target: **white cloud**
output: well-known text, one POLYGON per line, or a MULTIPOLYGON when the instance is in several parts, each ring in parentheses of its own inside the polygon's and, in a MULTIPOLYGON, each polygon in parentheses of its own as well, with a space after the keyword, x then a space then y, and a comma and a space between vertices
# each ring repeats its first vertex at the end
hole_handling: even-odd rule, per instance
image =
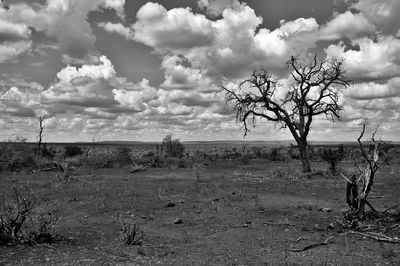
POLYGON ((399 18, 400 10, 400 1, 396 0, 360 0, 352 6, 359 10, 376 26, 378 30, 384 33, 396 34, 400 27, 400 22, 399 18))
POLYGON ((18 117, 35 117, 35 109, 40 107, 39 95, 39 91, 33 90, 22 90, 17 87, 11 87, 6 91, 0 94, 0 109, 1 113, 10 115, 18 117))
POLYGON ((71 66, 67 66, 57 73, 57 76, 60 81, 64 83, 69 83, 75 79, 80 77, 81 78, 99 79, 101 78, 107 80, 111 78, 115 77, 116 73, 114 67, 111 62, 105 55, 99 57, 100 64, 96 65, 84 65, 79 68, 71 66))
POLYGON ((127 40, 133 39, 133 34, 132 30, 128 27, 123 26, 121 23, 120 23, 102 22, 97 25, 100 27, 101 27, 109 33, 116 33, 122 36, 127 40))
POLYGON ((115 10, 118 16, 120 16, 123 20, 124 18, 124 12, 125 0, 103 0, 103 4, 106 8, 110 8, 115 10))
POLYGON ((331 40, 342 39, 344 36, 350 39, 359 38, 365 36, 372 33, 374 31, 374 27, 366 17, 361 13, 354 14, 350 11, 346 11, 346 12, 338 15, 331 20, 322 27, 321 32, 320 38, 324 40, 331 40))
POLYGON ((16 58, 19 55, 25 52, 30 50, 32 43, 30 40, 31 34, 31 30, 24 24, 11 22, 6 20, 5 17, 7 10, 0 5, 0 63, 16 58))
POLYGON ((100 7, 111 8, 115 9, 119 16, 123 14, 124 1, 114 0, 50 0, 44 5, 31 5, 22 3, 14 4, 10 4, 8 9, 1 12, 2 19, 8 23, 23 25, 23 27, 32 27, 39 31, 44 31, 47 36, 56 37, 58 41, 59 47, 61 52, 73 58, 78 58, 86 56, 94 46, 96 39, 87 20, 89 12, 96 10, 100 7))
POLYGON ((346 48, 342 43, 330 45, 326 50, 327 55, 331 57, 337 57, 345 59, 344 65, 348 75, 352 79, 358 81, 391 78, 400 75, 400 40, 390 36, 378 38, 375 42, 368 38, 363 38, 352 42, 353 45, 357 45, 359 49, 350 49, 346 50, 346 48))
POLYGON ((132 26, 134 30, 134 36, 135 40, 139 41, 160 51, 179 49, 189 49, 198 46, 203 46, 211 43, 214 38, 211 23, 204 15, 198 14, 193 14, 189 8, 176 8, 168 11, 160 4, 149 2, 140 8, 136 15, 137 19, 136 23, 132 26))
POLYGON ((12 42, 7 41, 0 43, 0 63, 4 62, 17 57, 19 55, 25 52, 30 50, 32 42, 30 41, 22 41, 12 42))
MULTIPOLYGON (((0 42, 6 40, 10 41, 21 40, 25 40, 29 38, 31 33, 31 31, 26 25, 17 23, 13 23, 0 19, 0 42)), ((0 10, 0 15, 6 12, 5 11, 5 10, 0 10)))
POLYGON ((198 0, 197 2, 199 7, 205 10, 209 15, 214 16, 218 16, 222 14, 225 9, 238 9, 241 5, 238 0, 198 0))
POLYGON ((346 91, 346 97, 350 97, 356 100, 368 100, 388 98, 400 97, 400 77, 396 77, 384 83, 371 82, 361 83, 356 84, 350 89, 346 91))
POLYGON ((117 101, 124 107, 136 111, 144 111, 148 107, 147 103, 151 100, 155 99, 157 96, 157 90, 149 85, 148 80, 144 79, 138 85, 137 90, 117 89, 113 89, 114 96, 117 101))

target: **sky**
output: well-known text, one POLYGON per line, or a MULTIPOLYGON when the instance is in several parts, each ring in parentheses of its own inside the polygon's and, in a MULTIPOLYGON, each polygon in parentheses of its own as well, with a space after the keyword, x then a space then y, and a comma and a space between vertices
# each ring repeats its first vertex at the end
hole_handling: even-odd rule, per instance
MULTIPOLYGON (((400 0, 197 0, 160 0, 151 2, 140 0, 3 0, 0 5, 0 141, 19 136, 35 142, 39 129, 38 116, 46 114, 44 138, 47 142, 89 141, 93 138, 104 140, 160 141, 167 133, 182 140, 242 140, 244 133, 220 87, 229 83, 230 87, 249 77, 253 69, 264 68, 285 84, 291 76, 286 63, 291 55, 312 58, 316 53, 321 60, 334 57, 342 59, 346 74, 354 83, 340 94, 341 120, 333 123, 320 116, 313 123, 309 140, 356 140, 364 123, 370 133, 379 125, 378 135, 381 139, 400 141, 400 12, 400 0)), ((245 140, 291 140, 290 133, 270 122, 258 121, 245 140)))

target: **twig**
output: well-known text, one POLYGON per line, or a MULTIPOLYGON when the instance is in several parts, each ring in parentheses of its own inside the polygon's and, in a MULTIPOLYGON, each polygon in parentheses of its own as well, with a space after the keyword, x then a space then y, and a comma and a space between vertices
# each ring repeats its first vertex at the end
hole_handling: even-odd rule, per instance
POLYGON ((319 246, 328 245, 328 241, 334 237, 334 235, 333 235, 329 237, 323 242, 314 243, 304 246, 303 248, 295 249, 291 249, 292 252, 302 252, 309 249, 314 248, 319 246))
POLYGON ((353 183, 349 180, 351 179, 349 179, 342 173, 339 174, 349 183, 353 183))

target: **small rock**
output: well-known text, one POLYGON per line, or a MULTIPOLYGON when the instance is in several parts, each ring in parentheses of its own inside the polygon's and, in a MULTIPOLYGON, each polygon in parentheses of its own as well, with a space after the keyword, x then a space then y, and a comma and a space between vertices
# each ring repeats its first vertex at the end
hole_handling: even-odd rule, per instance
POLYGON ((182 224, 183 222, 181 218, 176 218, 174 222, 174 224, 182 224))
POLYGON ((145 251, 143 250, 145 249, 139 248, 137 251, 138 254, 141 255, 146 255, 145 251))
POLYGON ((326 227, 329 229, 334 229, 334 225, 335 224, 331 223, 326 227))
POLYGON ((176 206, 176 204, 171 202, 168 202, 165 206, 168 208, 176 206))
POLYGON ((330 208, 320 208, 319 211, 326 212, 332 212, 332 209, 330 208))
POLYGON ((248 227, 249 225, 248 224, 244 224, 243 227, 248 227))

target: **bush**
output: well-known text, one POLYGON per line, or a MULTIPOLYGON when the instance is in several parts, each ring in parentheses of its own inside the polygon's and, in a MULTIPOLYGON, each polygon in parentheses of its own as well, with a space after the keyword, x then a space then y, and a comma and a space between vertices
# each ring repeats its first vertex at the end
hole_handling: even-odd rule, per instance
POLYGON ((68 145, 64 147, 64 153, 66 158, 71 157, 72 157, 83 154, 83 152, 82 148, 79 147, 74 145, 68 145))
POLYGON ((142 245, 142 244, 144 237, 144 232, 140 229, 138 225, 134 224, 132 225, 128 223, 125 223, 121 222, 121 226, 120 230, 122 233, 122 238, 125 244, 130 245, 142 245))
POLYGON ((132 163, 131 157, 130 152, 131 154, 131 149, 127 147, 118 147, 116 152, 115 159, 116 162, 122 164, 128 164, 132 163))
POLYGON ((181 143, 179 139, 175 139, 173 140, 171 135, 167 135, 163 140, 161 147, 161 155, 165 155, 167 157, 175 157, 180 158, 184 156, 185 146, 181 143))

